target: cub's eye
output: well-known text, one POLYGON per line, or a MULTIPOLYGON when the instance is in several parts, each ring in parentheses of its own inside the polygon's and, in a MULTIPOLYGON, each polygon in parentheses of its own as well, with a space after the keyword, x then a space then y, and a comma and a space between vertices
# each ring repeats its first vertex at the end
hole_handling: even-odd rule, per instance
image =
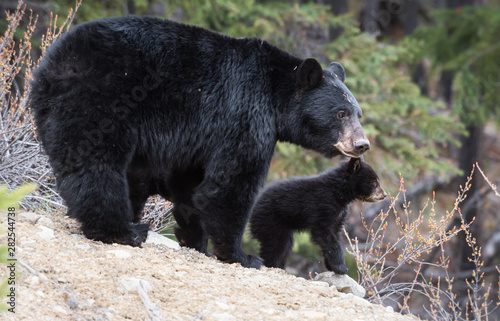
POLYGON ((341 111, 337 114, 337 118, 340 119, 341 119, 347 116, 347 113, 345 111, 341 111))

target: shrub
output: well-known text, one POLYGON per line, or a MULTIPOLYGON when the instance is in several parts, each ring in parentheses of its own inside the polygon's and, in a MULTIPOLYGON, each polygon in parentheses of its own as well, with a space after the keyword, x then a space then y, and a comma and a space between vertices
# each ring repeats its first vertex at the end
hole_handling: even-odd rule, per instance
MULTIPOLYGON (((434 320, 487 320, 489 315, 495 311, 500 301, 500 297, 492 299, 491 283, 487 283, 485 272, 498 272, 496 267, 485 267, 481 258, 481 249, 476 246, 476 241, 469 231, 472 223, 466 224, 461 213, 460 204, 466 199, 474 169, 460 190, 452 209, 441 215, 437 213, 435 207, 435 194, 427 201, 417 215, 412 214, 410 203, 406 201, 404 181, 401 176, 399 193, 394 197, 390 197, 391 202, 387 212, 382 211, 369 223, 361 216, 367 238, 361 243, 357 238, 349 240, 349 253, 355 257, 359 275, 359 283, 367 290, 368 300, 375 303, 394 306, 402 312, 415 314, 434 320), (473 256, 469 258, 476 268, 465 275, 451 275, 453 259, 449 254, 447 246, 459 232, 464 232, 468 244, 472 249, 473 256), (467 297, 460 297, 455 283, 464 279, 467 297), (458 227, 452 220, 460 220, 458 227), (437 260, 432 259, 437 254, 437 260)), ((477 164, 475 164, 496 195, 500 197, 494 185, 489 181, 477 164)))

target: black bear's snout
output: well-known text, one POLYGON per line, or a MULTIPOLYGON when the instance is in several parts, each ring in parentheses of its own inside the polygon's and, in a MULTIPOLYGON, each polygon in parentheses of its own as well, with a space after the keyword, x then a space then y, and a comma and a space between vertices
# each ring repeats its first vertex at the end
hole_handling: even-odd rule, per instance
POLYGON ((359 154, 361 154, 367 151, 370 147, 370 142, 366 139, 360 139, 354 142, 354 146, 356 150, 359 154))

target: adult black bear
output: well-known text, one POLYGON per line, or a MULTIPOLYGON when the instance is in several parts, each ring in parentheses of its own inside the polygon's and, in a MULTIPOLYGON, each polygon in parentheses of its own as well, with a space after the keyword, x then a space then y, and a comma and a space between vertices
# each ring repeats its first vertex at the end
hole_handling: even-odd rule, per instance
POLYGON ((265 266, 284 268, 294 242, 293 231, 310 230, 313 241, 322 248, 326 269, 341 274, 347 273, 348 269, 344 258, 340 233, 351 202, 357 200, 368 202, 377 202, 383 200, 386 194, 380 185, 378 177, 370 165, 357 158, 353 158, 339 166, 316 176, 279 181, 269 186, 259 195, 253 208, 250 220, 251 233, 260 243, 260 255, 264 260, 265 266))
POLYGON ((260 260, 243 253, 240 243, 251 205, 266 176, 275 145, 278 140, 290 142, 318 151, 329 157, 342 154, 358 157, 370 147, 359 121, 361 111, 357 102, 344 84, 344 70, 340 64, 333 63, 324 71, 315 59, 299 59, 258 39, 237 39, 203 29, 158 19, 131 16, 99 20, 79 25, 51 46, 35 73, 31 86, 31 104, 40 138, 54 171, 58 188, 68 207, 68 215, 80 220, 85 235, 92 239, 138 246, 146 239, 148 224, 138 224, 148 195, 160 194, 174 203, 174 215, 178 225, 176 235, 181 244, 205 252, 208 236, 213 240, 215 256, 226 262, 239 262, 248 267, 260 267, 260 260))

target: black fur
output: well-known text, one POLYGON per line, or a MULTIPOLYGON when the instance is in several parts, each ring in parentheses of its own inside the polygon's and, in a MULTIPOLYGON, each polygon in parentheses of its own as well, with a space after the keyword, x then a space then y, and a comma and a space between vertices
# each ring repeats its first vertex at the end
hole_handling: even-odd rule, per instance
POLYGON ((385 198, 386 194, 380 186, 378 177, 370 165, 358 159, 353 158, 339 166, 316 176, 279 181, 266 188, 258 197, 253 209, 250 221, 251 233, 260 243, 260 255, 263 259, 266 266, 284 268, 294 242, 293 232, 309 230, 314 242, 320 246, 324 255, 325 265, 328 270, 341 274, 346 274, 348 269, 345 263, 340 233, 351 202, 357 200, 368 202, 377 202, 385 198))
POLYGON ((53 44, 35 72, 31 87, 31 104, 40 138, 55 173, 58 188, 68 207, 68 214, 82 222, 82 229, 86 236, 97 240, 140 246, 147 234, 147 225, 139 224, 147 196, 159 194, 175 203, 174 215, 179 226, 175 232, 181 244, 205 252, 208 238, 213 240, 215 253, 219 259, 229 262, 240 262, 245 266, 260 267, 260 261, 243 253, 240 243, 253 199, 266 176, 276 141, 287 141, 317 150, 330 157, 343 153, 359 155, 365 151, 354 146, 354 140, 367 139, 357 118, 362 115, 359 106, 341 80, 329 70, 323 70, 314 59, 303 60, 292 56, 258 39, 237 39, 199 28, 158 19, 129 16, 98 20, 79 25, 53 44), (341 112, 351 117, 336 117, 341 112))

